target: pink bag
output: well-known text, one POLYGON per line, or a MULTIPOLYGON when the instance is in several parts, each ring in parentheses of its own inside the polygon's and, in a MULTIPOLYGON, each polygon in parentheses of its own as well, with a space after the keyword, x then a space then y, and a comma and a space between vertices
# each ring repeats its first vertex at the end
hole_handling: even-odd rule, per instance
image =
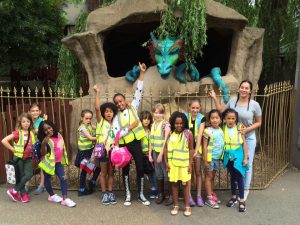
POLYGON ((119 130, 116 136, 114 146, 111 151, 111 160, 112 164, 119 168, 123 168, 124 167, 129 163, 131 158, 131 154, 128 150, 126 146, 122 147, 119 147, 118 144, 119 139, 120 135, 120 131, 119 130))

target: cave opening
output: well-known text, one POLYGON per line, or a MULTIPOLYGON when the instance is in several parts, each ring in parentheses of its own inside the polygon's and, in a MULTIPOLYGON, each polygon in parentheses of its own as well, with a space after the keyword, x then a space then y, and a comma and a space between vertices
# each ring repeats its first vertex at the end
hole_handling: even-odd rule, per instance
MULTIPOLYGON (((113 28, 103 33, 104 41, 103 45, 108 72, 111 77, 120 77, 125 75, 128 71, 132 69, 134 65, 138 65, 138 62, 144 62, 148 66, 153 65, 152 60, 150 58, 148 49, 141 45, 150 39, 150 32, 159 26, 159 21, 142 22, 131 19, 129 23, 124 23, 117 25, 113 28)), ((195 64, 200 73, 200 77, 208 75, 213 67, 220 67, 223 75, 227 73, 231 49, 231 46, 233 34, 233 30, 222 28, 208 28, 207 33, 207 44, 203 49, 203 55, 197 58, 195 64)))

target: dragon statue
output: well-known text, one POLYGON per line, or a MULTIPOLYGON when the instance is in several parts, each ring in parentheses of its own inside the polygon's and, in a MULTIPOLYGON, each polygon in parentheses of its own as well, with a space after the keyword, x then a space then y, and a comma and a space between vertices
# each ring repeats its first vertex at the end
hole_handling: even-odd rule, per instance
MULTIPOLYGON (((186 83, 189 81, 200 81, 200 74, 195 65, 191 64, 188 69, 186 62, 178 65, 176 64, 180 61, 184 61, 184 51, 183 49, 184 39, 180 37, 179 39, 173 39, 168 37, 162 40, 157 40, 153 33, 150 33, 151 39, 150 45, 148 46, 151 58, 155 65, 156 62, 157 69, 160 74, 162 79, 167 79, 172 76, 181 83, 186 83), (187 73, 190 77, 185 77, 187 73)), ((221 75, 221 71, 219 67, 215 67, 211 69, 210 74, 206 76, 211 77, 215 84, 222 89, 222 93, 224 102, 227 103, 229 100, 229 90, 225 83, 222 79, 221 75)), ((132 83, 135 82, 139 74, 139 66, 135 65, 132 70, 128 71, 125 76, 126 80, 132 83)))

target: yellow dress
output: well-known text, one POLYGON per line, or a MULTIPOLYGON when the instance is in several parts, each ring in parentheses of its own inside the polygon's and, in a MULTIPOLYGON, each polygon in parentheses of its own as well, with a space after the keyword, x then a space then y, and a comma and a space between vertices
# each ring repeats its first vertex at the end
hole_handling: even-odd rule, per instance
POLYGON ((171 182, 176 182, 181 181, 184 183, 190 180, 191 180, 191 175, 188 171, 189 163, 189 152, 188 141, 183 132, 179 134, 173 132, 170 137, 168 143, 168 161, 170 168, 170 170, 168 174, 170 183, 171 182))

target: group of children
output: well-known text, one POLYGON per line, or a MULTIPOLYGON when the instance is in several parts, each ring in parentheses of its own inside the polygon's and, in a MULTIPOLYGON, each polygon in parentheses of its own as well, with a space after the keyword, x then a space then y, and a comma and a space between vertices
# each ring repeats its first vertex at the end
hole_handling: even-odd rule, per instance
MULTIPOLYGON (((220 161, 223 160, 223 167, 229 170, 231 177, 232 198, 225 204, 230 208, 239 202, 239 212, 245 212, 243 177, 247 168, 248 153, 244 135, 239 132, 242 125, 237 123, 239 114, 233 109, 228 109, 222 114, 216 109, 211 110, 206 119, 200 112, 201 106, 199 100, 195 99, 189 104, 189 112, 183 113, 177 111, 172 113, 168 121, 165 117, 165 107, 161 104, 155 104, 152 113, 146 111, 140 112, 140 120, 146 134, 141 140, 144 157, 144 165, 154 165, 152 170, 146 174, 151 186, 151 193, 150 198, 156 198, 156 203, 160 204, 166 200, 165 205, 174 204, 171 215, 177 215, 179 211, 178 194, 180 186, 183 190, 185 209, 184 216, 191 216, 191 207, 197 204, 200 208, 205 204, 215 209, 219 208, 217 195, 213 191, 215 173, 220 169, 220 161), (201 197, 202 177, 201 161, 205 166, 205 187, 207 196, 205 203, 201 197), (197 188, 197 197, 196 204, 191 194, 191 178, 195 173, 197 188), (238 188, 239 199, 237 195, 238 188)), ((63 165, 68 165, 68 159, 63 138, 54 124, 50 120, 39 118, 40 110, 38 105, 34 104, 29 111, 36 106, 38 110, 38 115, 24 113, 19 117, 15 131, 2 140, 3 145, 14 154, 13 160, 17 163, 20 171, 20 179, 14 187, 9 189, 7 193, 13 201, 29 202, 29 198, 25 188, 27 183, 33 175, 32 157, 30 149, 36 140, 40 141, 42 158, 38 165, 41 170, 41 182, 36 193, 40 193, 45 188, 49 194, 48 201, 71 207, 75 207, 76 203, 67 197, 67 185, 63 165), (51 184, 51 178, 54 174, 58 176, 61 187, 62 197, 54 193, 51 184), (9 142, 13 140, 13 146, 9 142)), ((80 124, 78 130, 78 151, 74 165, 78 167, 85 160, 92 162, 95 166, 91 180, 86 188, 87 171, 81 169, 78 196, 84 196, 92 193, 99 175, 102 194, 101 201, 104 205, 117 203, 116 198, 112 191, 115 168, 110 159, 111 150, 115 143, 117 132, 112 129, 114 119, 119 110, 114 103, 107 102, 100 105, 100 89, 94 85, 94 90, 96 94, 95 106, 97 122, 95 127, 91 124, 93 112, 89 110, 82 110, 80 124), (95 150, 96 146, 104 151, 100 157, 95 157, 95 150)), ((144 205, 148 205, 145 200, 141 199, 144 205)))
POLYGON ((13 160, 17 166, 19 177, 14 187, 7 190, 8 196, 15 202, 21 201, 27 204, 30 200, 28 194, 28 183, 32 177, 35 167, 39 167, 41 170, 41 179, 40 184, 35 191, 35 195, 43 192, 45 188, 49 194, 48 201, 58 203, 65 206, 74 207, 76 203, 67 197, 67 183, 63 165, 68 165, 68 158, 63 138, 55 125, 51 121, 47 120, 47 115, 42 118, 40 117, 41 113, 40 107, 36 102, 30 106, 28 113, 23 113, 18 117, 15 129, 11 134, 7 136, 2 140, 2 144, 13 153, 13 160), (34 165, 32 158, 32 147, 37 141, 40 142, 40 152, 42 157, 38 164, 39 165, 34 165), (56 194, 54 194, 51 183, 51 176, 55 174, 58 176, 61 184, 62 197, 56 194))

